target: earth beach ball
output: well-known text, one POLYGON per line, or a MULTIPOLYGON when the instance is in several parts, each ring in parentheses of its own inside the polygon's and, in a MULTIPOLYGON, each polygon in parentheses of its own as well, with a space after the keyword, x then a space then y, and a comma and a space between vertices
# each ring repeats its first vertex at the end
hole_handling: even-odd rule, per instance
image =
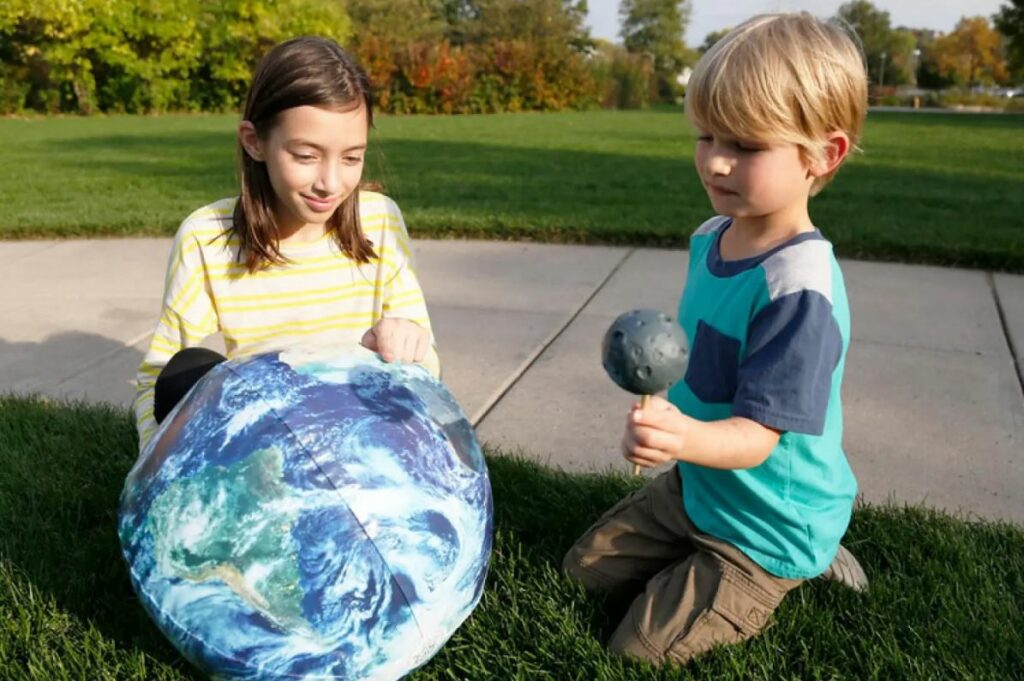
POLYGON ((479 602, 486 576, 493 532, 491 489, 483 456, 470 424, 446 388, 419 365, 385 363, 364 348, 338 355, 319 350, 273 353, 224 362, 211 370, 166 418, 127 476, 120 502, 119 536, 134 588, 153 621, 188 660, 217 679, 396 679, 429 661, 479 602))

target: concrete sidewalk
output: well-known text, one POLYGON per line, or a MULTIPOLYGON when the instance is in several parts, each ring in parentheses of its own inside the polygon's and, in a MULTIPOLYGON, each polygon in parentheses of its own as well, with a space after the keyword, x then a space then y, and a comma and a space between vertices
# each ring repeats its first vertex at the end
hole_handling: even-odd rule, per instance
MULTIPOLYGON (((949 269, 843 261, 853 315, 853 339, 844 382, 845 446, 866 500, 918 503, 1024 523, 1024 398, 1018 358, 1024 359, 1024 277, 949 269)), ((571 470, 626 469, 617 447, 630 397, 611 383, 600 366, 599 340, 616 315, 635 307, 653 307, 674 313, 685 276, 688 252, 682 251, 465 241, 418 241, 415 246, 421 277, 439 341, 446 380, 486 443, 571 470)), ((0 243, 0 392, 38 393, 128 404, 133 394, 132 380, 157 317, 169 239, 0 243)))

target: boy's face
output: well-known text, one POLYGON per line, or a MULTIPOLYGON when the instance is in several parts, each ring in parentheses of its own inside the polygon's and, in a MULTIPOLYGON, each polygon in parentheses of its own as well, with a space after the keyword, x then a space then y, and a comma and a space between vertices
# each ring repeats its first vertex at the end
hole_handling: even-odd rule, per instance
POLYGON ((766 143, 742 140, 701 132, 696 147, 695 164, 703 185, 717 213, 735 218, 758 218, 779 215, 806 207, 814 178, 797 145, 790 143, 766 143))

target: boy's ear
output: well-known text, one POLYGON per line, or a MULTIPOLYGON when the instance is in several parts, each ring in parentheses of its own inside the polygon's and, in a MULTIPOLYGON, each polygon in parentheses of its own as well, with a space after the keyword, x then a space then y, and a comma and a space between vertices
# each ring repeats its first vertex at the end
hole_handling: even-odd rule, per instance
POLYGON ((261 162, 264 160, 259 137, 253 124, 250 121, 244 120, 239 124, 238 132, 240 143, 247 154, 256 161, 261 162))
POLYGON ((811 165, 810 174, 815 177, 819 177, 827 175, 836 169, 843 161, 850 151, 851 143, 848 135, 841 131, 833 131, 826 136, 825 153, 823 159, 811 165))

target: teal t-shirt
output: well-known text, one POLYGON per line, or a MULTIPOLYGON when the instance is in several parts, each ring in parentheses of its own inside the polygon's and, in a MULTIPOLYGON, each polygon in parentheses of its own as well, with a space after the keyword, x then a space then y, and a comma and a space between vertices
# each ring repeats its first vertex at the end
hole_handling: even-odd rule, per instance
POLYGON ((740 261, 723 261, 719 248, 721 235, 730 227, 731 219, 717 216, 700 227, 691 238, 689 273, 677 315, 690 343, 690 359, 685 377, 670 389, 668 399, 689 416, 706 422, 740 415, 782 432, 779 443, 762 464, 752 469, 720 470, 680 462, 684 508, 699 530, 735 545, 769 572, 784 578, 808 578, 819 575, 830 565, 849 522, 857 485, 842 448, 841 382, 850 334, 849 309, 842 275, 829 242, 817 231, 801 234, 767 253, 740 261))

